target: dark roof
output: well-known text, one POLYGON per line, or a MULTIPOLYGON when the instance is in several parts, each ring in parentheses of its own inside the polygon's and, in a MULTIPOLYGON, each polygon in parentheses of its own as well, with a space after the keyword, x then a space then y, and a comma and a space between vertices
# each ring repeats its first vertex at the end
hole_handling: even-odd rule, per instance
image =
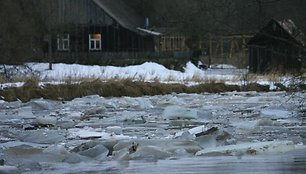
POLYGON ((264 38, 268 38, 285 42, 299 46, 305 47, 304 36, 304 35, 296 26, 292 20, 288 19, 282 21, 278 21, 273 19, 263 28, 252 38, 250 40, 247 45, 254 45, 261 44, 265 42, 264 38))
POLYGON ((297 41, 304 46, 305 46, 305 43, 303 38, 304 36, 303 32, 300 30, 298 28, 292 20, 288 19, 287 20, 279 21, 278 22, 282 27, 284 29, 297 41))
POLYGON ((128 29, 132 31, 138 32, 140 31, 136 28, 140 27, 140 28, 144 27, 145 21, 145 19, 139 15, 122 0, 92 0, 100 7, 109 15, 115 20, 123 27, 128 29))

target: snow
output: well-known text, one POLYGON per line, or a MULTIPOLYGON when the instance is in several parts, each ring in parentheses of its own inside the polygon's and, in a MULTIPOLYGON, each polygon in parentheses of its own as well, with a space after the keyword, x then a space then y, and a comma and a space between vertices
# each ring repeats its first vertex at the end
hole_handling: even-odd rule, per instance
MULTIPOLYGON (((248 77, 247 81, 244 78, 249 71, 246 69, 238 69, 232 65, 220 64, 212 65, 211 68, 206 70, 200 69, 189 61, 184 68, 183 72, 175 70, 171 70, 159 64, 151 62, 147 62, 140 65, 136 65, 124 67, 106 66, 102 66, 94 65, 94 66, 74 64, 65 64, 61 63, 53 64, 53 70, 48 70, 50 64, 46 63, 28 63, 24 65, 16 66, 5 65, 10 71, 10 75, 13 77, 20 77, 18 79, 24 79, 28 77, 35 76, 39 78, 41 82, 38 84, 41 86, 48 84, 63 84, 68 81, 72 83, 77 83, 84 79, 98 79, 106 81, 113 79, 129 79, 137 81, 138 80, 148 82, 158 81, 162 83, 177 83, 189 86, 197 85, 202 83, 219 82, 225 83, 227 85, 236 85, 243 86, 253 82, 262 85, 268 85, 271 91, 277 89, 276 83, 282 84, 286 87, 297 83, 302 84, 306 84, 306 81, 293 81, 291 76, 281 76, 277 78, 271 79, 268 77, 262 76, 258 76, 254 79, 248 77)), ((22 82, 8 83, 0 83, 0 89, 3 89, 11 87, 20 87, 25 84, 22 82)), ((4 70, 0 68, 0 75, 4 70)))
POLYGON ((6 83, 0 84, 0 89, 3 89, 11 87, 20 87, 24 85, 24 82, 17 82, 15 83, 6 83))
POLYGON ((196 77, 203 79, 210 79, 210 78, 222 80, 230 80, 241 74, 246 72, 246 70, 239 71, 234 69, 232 73, 225 72, 220 74, 217 70, 210 70, 204 71, 198 68, 190 62, 187 63, 185 69, 184 67, 184 72, 170 70, 163 66, 159 64, 151 62, 143 63, 145 64, 124 67, 106 66, 93 66, 73 64, 53 64, 53 70, 48 70, 49 64, 45 63, 31 63, 27 64, 33 71, 38 72, 40 79, 45 80, 59 80, 74 79, 87 78, 112 79, 116 78, 125 79, 129 78, 138 80, 153 81, 157 79, 163 82, 172 81, 179 82, 189 80, 196 77))
POLYGON ((236 67, 232 65, 224 64, 215 64, 210 66, 212 67, 210 68, 215 69, 236 69, 236 67))

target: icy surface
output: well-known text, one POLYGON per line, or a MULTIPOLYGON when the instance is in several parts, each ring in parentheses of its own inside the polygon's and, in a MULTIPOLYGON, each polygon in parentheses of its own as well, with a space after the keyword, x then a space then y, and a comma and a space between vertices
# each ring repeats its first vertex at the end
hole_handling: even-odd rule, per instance
POLYGON ((303 101, 305 93, 272 92, 268 93, 246 92, 230 92, 217 94, 176 94, 160 96, 147 96, 136 98, 129 97, 113 98, 106 98, 94 95, 63 102, 40 99, 33 100, 27 103, 15 102, 0 102, 0 173, 116 173, 201 173, 205 170, 209 173, 245 173, 250 165, 256 171, 263 173, 279 173, 283 167, 287 167, 286 173, 298 173, 305 170, 306 141, 305 137, 306 129, 304 110, 306 106, 303 101), (273 161, 274 163, 267 166, 265 161, 273 161), (212 165, 214 168, 204 168, 212 165), (172 171, 173 167, 177 171, 172 171))
POLYGON ((184 108, 179 106, 170 106, 165 108, 163 115, 165 119, 173 120, 180 119, 196 119, 198 118, 197 113, 197 111, 193 109, 184 108))
POLYGON ((212 154, 213 155, 217 154, 230 155, 240 155, 249 154, 253 155, 258 154, 279 153, 283 153, 289 151, 296 150, 294 149, 306 148, 303 146, 296 146, 290 141, 270 141, 272 142, 267 141, 269 142, 249 143, 245 143, 234 145, 223 146, 211 148, 207 148, 196 153, 197 156, 204 155, 208 155, 212 154))

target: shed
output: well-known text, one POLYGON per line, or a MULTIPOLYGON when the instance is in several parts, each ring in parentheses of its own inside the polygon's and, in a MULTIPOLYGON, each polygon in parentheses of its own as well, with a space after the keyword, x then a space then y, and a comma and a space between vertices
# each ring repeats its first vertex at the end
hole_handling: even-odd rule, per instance
POLYGON ((301 69, 303 61, 306 59, 303 56, 303 51, 305 47, 305 44, 303 39, 304 35, 296 26, 293 21, 289 19, 281 21, 279 21, 272 19, 269 23, 258 32, 254 37, 250 39, 248 43, 249 55, 249 68, 250 72, 257 73, 264 73, 276 71, 279 72, 287 72, 298 71, 301 69))

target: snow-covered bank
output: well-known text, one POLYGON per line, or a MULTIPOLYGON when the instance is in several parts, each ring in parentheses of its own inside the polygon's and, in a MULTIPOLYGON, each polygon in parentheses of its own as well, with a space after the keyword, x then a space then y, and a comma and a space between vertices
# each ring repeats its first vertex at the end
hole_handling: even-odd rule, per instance
MULTIPOLYGON (((98 79, 106 81, 112 79, 129 79, 143 81, 147 82, 158 81, 162 83, 178 83, 188 85, 188 86, 195 85, 202 83, 221 82, 230 85, 244 85, 247 83, 257 83, 261 85, 269 85, 271 90, 275 90, 277 88, 274 84, 279 83, 287 87, 295 83, 289 80, 293 77, 276 77, 272 78, 263 76, 247 77, 248 69, 236 69, 235 67, 228 65, 213 65, 216 68, 204 70, 200 69, 190 62, 187 63, 183 72, 168 69, 158 63, 148 62, 141 65, 137 65, 124 67, 104 66, 90 66, 74 64, 53 64, 53 70, 48 70, 50 64, 46 63, 29 63, 24 66, 6 66, 6 70, 9 70, 9 75, 16 78, 19 83, 0 83, 0 89, 14 86, 18 87, 23 85, 22 79, 33 76, 36 76, 43 82, 39 85, 50 84, 61 84, 66 81, 79 81, 83 79, 98 79)), ((0 66, 0 75, 4 70, 0 66)), ((306 84, 306 81, 298 83, 306 84)))

